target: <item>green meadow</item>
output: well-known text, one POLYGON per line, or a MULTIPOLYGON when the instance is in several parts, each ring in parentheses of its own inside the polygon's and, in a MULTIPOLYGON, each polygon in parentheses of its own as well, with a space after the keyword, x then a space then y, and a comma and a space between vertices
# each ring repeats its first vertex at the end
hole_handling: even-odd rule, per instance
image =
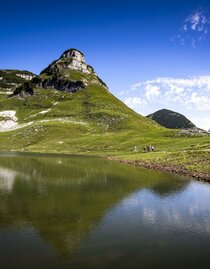
POLYGON ((0 151, 19 151, 40 152, 93 155, 114 157, 126 160, 141 160, 147 162, 160 163, 164 165, 176 165, 181 166, 186 169, 200 173, 210 173, 210 136, 200 136, 188 137, 179 135, 179 130, 173 130, 164 128, 149 119, 138 114, 126 106, 102 86, 95 84, 90 84, 86 89, 72 94, 59 91, 52 89, 35 89, 35 95, 23 98, 15 97, 8 98, 5 94, 0 94, 0 103, 1 111, 13 110, 16 111, 17 123, 17 128, 13 130, 0 133, 0 151), (147 153, 143 151, 144 146, 151 144, 155 146, 155 152, 147 153))

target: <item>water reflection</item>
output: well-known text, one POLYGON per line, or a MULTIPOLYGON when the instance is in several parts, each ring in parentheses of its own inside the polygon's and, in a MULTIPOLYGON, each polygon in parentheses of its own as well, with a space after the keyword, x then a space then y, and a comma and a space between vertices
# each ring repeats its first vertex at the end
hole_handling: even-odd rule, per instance
MULTIPOLYGON (((201 241, 207 250, 210 250, 209 242, 210 224, 210 192, 209 185, 190 181, 182 178, 152 171, 134 168, 96 158, 56 156, 28 155, 17 156, 0 156, 0 268, 7 268, 38 268, 69 268, 70 264, 74 268, 116 268, 130 268, 131 263, 134 269, 141 265, 145 268, 159 268, 156 261, 165 255, 165 261, 173 260, 171 253, 179 253, 179 244, 192 250, 192 246, 189 243, 189 237, 197 247, 201 241), (15 257, 5 266, 5 261, 9 259, 12 252, 15 257), (148 255, 153 255, 154 263, 151 262, 148 255), (24 259, 27 252, 28 264, 24 259), (18 247, 20 245, 24 246, 24 250, 18 247)), ((159 261, 160 265, 164 268, 164 263, 159 261)), ((204 252, 203 261, 207 260, 204 252)), ((175 268, 176 261, 170 268, 175 268)), ((190 253, 185 250, 186 255, 190 253)))
POLYGON ((13 184, 15 180, 17 173, 14 171, 10 169, 4 168, 0 168, 0 189, 3 190, 9 191, 12 190, 13 184))
POLYGON ((181 192, 171 196, 161 196, 147 189, 140 190, 129 196, 124 199, 108 212, 99 225, 94 229, 89 237, 80 249, 74 260, 74 266, 81 268, 85 268, 85 264, 89 264, 90 268, 99 268, 103 263, 103 268, 112 268, 116 267, 121 268, 209 268, 210 264, 209 252, 210 248, 210 209, 209 198, 210 190, 209 185, 195 182, 191 182, 189 186, 181 192), (77 258, 82 256, 82 259, 77 258))

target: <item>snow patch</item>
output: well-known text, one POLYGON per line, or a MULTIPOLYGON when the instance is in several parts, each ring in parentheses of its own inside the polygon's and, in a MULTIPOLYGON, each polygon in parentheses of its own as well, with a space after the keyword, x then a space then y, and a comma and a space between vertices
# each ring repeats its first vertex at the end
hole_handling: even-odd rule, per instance
POLYGON ((14 92, 10 91, 0 91, 0 94, 12 94, 14 92))
POLYGON ((33 121, 23 124, 19 124, 18 126, 17 122, 7 123, 7 125, 4 125, 0 120, 0 132, 5 132, 14 130, 23 128, 27 126, 29 126, 33 124, 37 124, 49 122, 55 122, 68 123, 84 125, 88 125, 87 124, 86 122, 70 120, 66 118, 54 118, 56 119, 42 120, 33 121))
POLYGON ((16 115, 16 111, 12 110, 7 110, 9 111, 1 111, 0 113, 0 117, 3 117, 8 118, 14 121, 17 121, 17 117, 14 115, 16 115))
POLYGON ((48 109, 43 111, 42 111, 36 114, 45 114, 51 111, 51 108, 48 109))
POLYGON ((18 123, 12 120, 3 120, 5 121, 0 121, 0 132, 2 132, 12 130, 17 127, 18 124, 16 124, 18 123))
POLYGON ((29 116, 29 118, 34 117, 35 117, 40 114, 45 114, 51 111, 52 108, 49 108, 49 109, 41 111, 35 114, 29 116))
POLYGON ((1 120, 0 121, 0 132, 2 132, 6 130, 10 130, 14 128, 18 125, 17 122, 16 111, 10 110, 6 111, 1 111, 0 113, 0 117, 5 119, 1 120))

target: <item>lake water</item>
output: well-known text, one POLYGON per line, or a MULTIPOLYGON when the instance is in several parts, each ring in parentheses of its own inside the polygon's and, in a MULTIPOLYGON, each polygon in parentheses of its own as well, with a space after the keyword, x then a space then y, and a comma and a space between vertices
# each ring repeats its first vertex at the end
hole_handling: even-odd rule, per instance
POLYGON ((29 269, 99 268, 177 269, 210 268, 210 185, 180 177, 144 169, 136 168, 104 160, 99 158, 55 155, 0 154, 0 268, 5 269, 29 269))

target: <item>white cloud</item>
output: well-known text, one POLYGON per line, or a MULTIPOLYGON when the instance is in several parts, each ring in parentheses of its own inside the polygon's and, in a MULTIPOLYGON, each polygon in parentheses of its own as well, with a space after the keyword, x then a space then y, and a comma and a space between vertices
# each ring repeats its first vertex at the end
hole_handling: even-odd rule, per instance
POLYGON ((197 107, 198 110, 201 110, 208 111, 210 107, 210 98, 205 96, 200 95, 196 92, 193 92, 190 97, 188 101, 187 99, 185 102, 185 104, 188 108, 190 106, 191 110, 192 109, 195 107, 197 107))
POLYGON ((134 109, 138 112, 142 114, 146 115, 155 111, 162 108, 166 108, 174 110, 183 114, 189 117, 196 118, 196 122, 200 117, 200 123, 197 125, 202 128, 210 129, 210 123, 208 128, 207 126, 210 121, 210 74, 205 76, 200 76, 188 78, 184 78, 162 77, 152 80, 144 81, 137 83, 131 86, 130 90, 125 92, 125 93, 122 97, 123 101, 130 107, 134 109), (202 118, 206 118, 207 115, 209 115, 209 122, 205 121, 205 124, 202 118))
POLYGON ((191 29, 193 31, 204 32, 209 21, 205 14, 202 11, 198 10, 197 10, 185 19, 185 23, 183 27, 184 31, 188 31, 188 29, 191 29))
POLYGON ((181 26, 178 34, 176 35, 171 39, 173 42, 178 40, 183 46, 189 43, 191 44, 193 48, 196 48, 198 44, 199 43, 206 39, 206 35, 207 35, 209 30, 210 18, 208 17, 207 16, 203 10, 200 9, 195 11, 184 19, 182 26, 181 26))
POLYGON ((147 105, 147 101, 146 100, 139 97, 127 97, 127 99, 126 97, 124 101, 125 103, 125 104, 131 108, 135 109, 136 108, 139 106, 143 106, 147 105))
POLYGON ((208 130, 210 130, 210 117, 194 117, 190 119, 192 120, 192 122, 197 125, 201 125, 203 129, 208 130))
POLYGON ((131 90, 133 90, 133 91, 141 87, 142 83, 140 82, 138 83, 137 83, 133 85, 132 84, 131 90))
POLYGON ((153 101, 152 100, 160 95, 160 88, 158 86, 150 84, 149 84, 145 86, 146 91, 145 95, 149 101, 153 101))

